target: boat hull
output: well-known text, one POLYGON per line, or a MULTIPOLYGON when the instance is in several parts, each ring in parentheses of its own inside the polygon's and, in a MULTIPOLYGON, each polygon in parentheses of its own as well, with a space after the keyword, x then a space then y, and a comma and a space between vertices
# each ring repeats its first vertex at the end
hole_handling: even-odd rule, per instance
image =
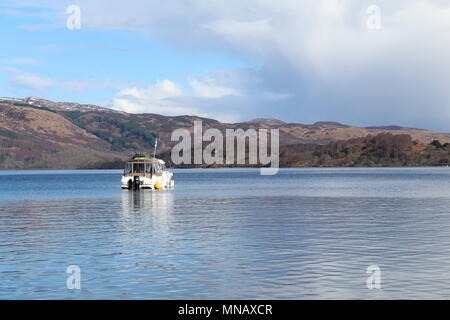
POLYGON ((157 189, 173 189, 175 184, 173 178, 172 180, 173 174, 172 172, 163 172, 162 175, 158 176, 155 175, 151 177, 142 176, 138 175, 133 176, 131 175, 126 175, 122 176, 121 183, 121 188, 124 189, 136 190, 139 189, 148 189, 152 190, 157 189))

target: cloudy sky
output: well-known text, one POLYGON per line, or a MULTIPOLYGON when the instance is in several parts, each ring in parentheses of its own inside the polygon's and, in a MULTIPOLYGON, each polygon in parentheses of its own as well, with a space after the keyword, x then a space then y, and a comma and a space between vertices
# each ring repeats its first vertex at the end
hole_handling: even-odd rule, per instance
POLYGON ((0 33, 2 44, 0 54, 0 96, 37 96, 55 100, 98 104, 130 112, 149 112, 170 115, 194 114, 231 122, 263 117, 274 117, 290 122, 312 123, 316 121, 337 121, 354 125, 399 125, 450 131, 450 1, 438 0, 322 0, 80 0, 64 1, 2 0, 0 4, 0 33), (76 11, 69 5, 76 5, 80 10, 80 29, 70 29, 67 25, 77 27, 76 11))

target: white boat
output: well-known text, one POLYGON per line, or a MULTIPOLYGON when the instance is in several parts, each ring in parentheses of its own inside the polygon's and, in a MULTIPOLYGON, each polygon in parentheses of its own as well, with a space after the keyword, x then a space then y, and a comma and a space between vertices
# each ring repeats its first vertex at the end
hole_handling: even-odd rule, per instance
POLYGON ((163 160, 159 159, 146 157, 145 155, 136 155, 128 161, 127 161, 121 181, 121 185, 122 189, 128 189, 132 190, 145 189, 159 190, 168 189, 173 189, 175 184, 173 177, 173 172, 171 169, 167 169, 163 160))

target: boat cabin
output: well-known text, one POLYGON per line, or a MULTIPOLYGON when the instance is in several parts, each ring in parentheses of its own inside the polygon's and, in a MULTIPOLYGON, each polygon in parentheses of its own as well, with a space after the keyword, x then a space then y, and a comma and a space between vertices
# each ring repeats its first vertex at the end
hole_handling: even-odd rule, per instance
POLYGON ((166 170, 164 161, 159 159, 154 158, 150 158, 143 155, 136 155, 128 161, 126 163, 124 171, 124 176, 142 176, 151 178, 153 175, 160 176, 166 170))

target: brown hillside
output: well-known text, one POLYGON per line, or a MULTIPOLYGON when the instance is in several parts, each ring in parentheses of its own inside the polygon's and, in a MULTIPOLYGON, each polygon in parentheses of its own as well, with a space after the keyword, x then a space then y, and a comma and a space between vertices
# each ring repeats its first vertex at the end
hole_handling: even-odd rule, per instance
POLYGON ((171 134, 175 129, 185 128, 192 132, 194 120, 203 121, 203 129, 216 128, 223 132, 227 129, 275 129, 280 129, 280 146, 312 145, 327 145, 334 142, 362 139, 369 135, 376 136, 381 134, 408 135, 416 143, 427 146, 432 140, 439 140, 442 144, 450 143, 450 134, 396 126, 363 128, 332 122, 318 122, 314 124, 286 123, 276 119, 257 119, 245 122, 231 124, 194 116, 180 116, 172 117, 153 114, 131 114, 93 105, 85 105, 69 102, 55 102, 43 99, 33 98, 20 99, 12 98, 0 98, 0 168, 67 168, 104 167, 112 166, 135 153, 152 153, 155 140, 158 139, 158 153, 167 153, 177 142, 171 142, 171 134))
POLYGON ((51 168, 56 167, 61 168, 82 166, 86 163, 109 160, 110 158, 119 156, 110 152, 110 145, 105 141, 77 126, 61 115, 55 112, 22 106, 13 106, 0 103, 0 168, 51 168), (68 158, 65 154, 70 154, 72 150, 77 150, 70 158, 70 165, 67 164, 68 158), (64 163, 58 164, 59 160, 64 163))

